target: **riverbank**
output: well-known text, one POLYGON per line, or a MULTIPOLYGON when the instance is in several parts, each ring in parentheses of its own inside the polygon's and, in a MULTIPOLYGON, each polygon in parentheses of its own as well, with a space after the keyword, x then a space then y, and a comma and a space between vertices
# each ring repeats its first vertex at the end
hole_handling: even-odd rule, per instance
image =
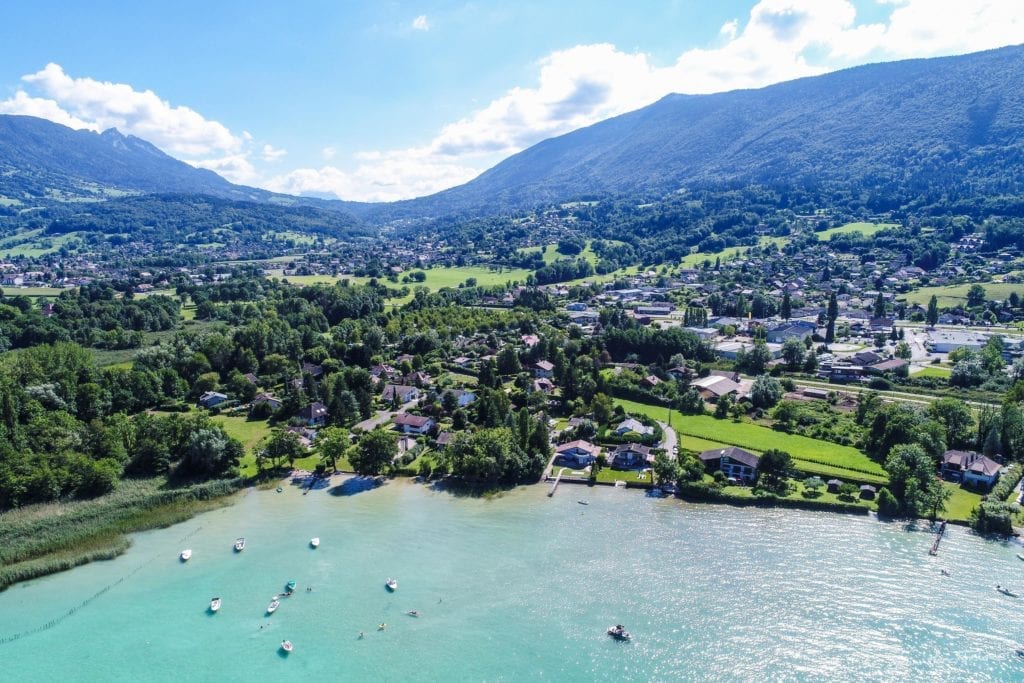
POLYGON ((167 488, 165 479, 125 480, 116 492, 98 499, 33 506, 0 514, 0 591, 16 583, 63 571, 97 560, 109 560, 125 552, 131 546, 127 533, 166 527, 185 521, 195 515, 229 504, 231 495, 241 489, 242 479, 220 480, 179 488, 167 488))

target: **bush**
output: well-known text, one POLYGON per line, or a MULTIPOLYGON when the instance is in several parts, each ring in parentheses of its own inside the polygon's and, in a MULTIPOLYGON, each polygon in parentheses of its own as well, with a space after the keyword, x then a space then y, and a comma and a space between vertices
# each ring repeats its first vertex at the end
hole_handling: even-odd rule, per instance
POLYGON ((1011 507, 1004 502, 988 500, 982 503, 971 513, 971 526, 975 531, 982 533, 1010 535, 1014 532, 1012 524, 1013 516, 1011 507))
POLYGON ((993 487, 989 495, 989 499, 1000 501, 1005 501, 1013 491, 1024 475, 1024 464, 1017 463, 1012 465, 993 487))
POLYGON ((889 518, 896 517, 899 513, 900 505, 896 498, 886 486, 880 489, 877 497, 878 511, 879 516, 889 518))

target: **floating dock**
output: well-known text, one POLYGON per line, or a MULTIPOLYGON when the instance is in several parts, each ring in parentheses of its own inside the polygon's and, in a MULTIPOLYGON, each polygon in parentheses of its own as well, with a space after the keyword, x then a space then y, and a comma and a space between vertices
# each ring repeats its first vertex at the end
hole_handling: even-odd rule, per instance
POLYGON ((943 520, 940 525, 934 541, 929 551, 929 554, 934 556, 938 554, 940 544, 945 532, 947 524, 946 520, 943 520))

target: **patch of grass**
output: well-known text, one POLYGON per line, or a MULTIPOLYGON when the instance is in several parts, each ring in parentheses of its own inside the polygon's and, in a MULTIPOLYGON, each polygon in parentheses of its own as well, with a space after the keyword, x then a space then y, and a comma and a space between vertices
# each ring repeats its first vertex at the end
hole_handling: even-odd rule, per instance
POLYGON ((972 511, 980 504, 982 495, 964 488, 957 484, 950 482, 943 482, 943 486, 953 492, 952 496, 946 504, 946 509, 942 516, 953 521, 969 521, 972 511))
POLYGON ((648 472, 640 472, 636 470, 615 470, 609 467, 604 467, 599 470, 596 478, 598 482, 604 482, 613 483, 616 481, 622 481, 626 482, 632 486, 651 486, 652 482, 652 473, 648 472))
MULTIPOLYGON (((744 254, 752 247, 748 245, 746 246, 729 247, 718 252, 708 253, 694 252, 689 254, 682 259, 680 265, 685 268, 697 268, 706 261, 710 261, 713 265, 719 257, 723 262, 731 260, 744 254)), ((758 239, 758 246, 765 246, 769 244, 775 244, 781 247, 789 240, 785 237, 775 237, 765 236, 758 239)))
MULTIPOLYGON (((716 419, 708 415, 682 415, 672 412, 671 425, 681 436, 693 436, 705 440, 725 443, 760 452, 770 449, 778 449, 788 452, 802 469, 808 466, 827 466, 834 469, 833 474, 840 477, 839 470, 845 470, 848 478, 865 479, 865 476, 887 481, 887 474, 883 468, 856 449, 799 435, 788 434, 750 423, 716 419)), ((628 412, 647 415, 656 419, 665 420, 665 407, 618 399, 618 401, 628 412)), ((686 447, 684 438, 681 446, 686 447)))
POLYGON ((933 377, 943 379, 948 379, 951 374, 951 369, 943 366, 929 366, 917 372, 913 372, 909 375, 914 378, 922 378, 933 377))
POLYGON ((859 233, 865 236, 871 236, 880 231, 892 228, 899 227, 899 225, 894 223, 882 223, 852 222, 841 226, 825 230, 821 232, 815 233, 821 241, 830 239, 833 235, 855 233, 859 233))
MULTIPOLYGON (((926 307, 932 295, 936 296, 940 307, 953 307, 966 304, 968 290, 972 287, 974 283, 932 287, 924 287, 907 294, 905 298, 908 304, 919 304, 926 307)), ((1007 300, 1014 291, 1019 295, 1024 295, 1024 284, 1017 283, 985 282, 979 284, 984 288, 987 300, 1007 300)))
POLYGON ((239 465, 240 474, 245 477, 251 477, 257 475, 257 469, 254 448, 259 441, 270 433, 270 426, 266 421, 258 420, 249 421, 245 415, 233 415, 222 414, 211 417, 212 421, 223 426, 228 435, 239 440, 244 446, 246 453, 239 465))
POLYGON ((10 287, 4 289, 5 296, 47 297, 55 297, 68 290, 60 288, 40 287, 10 287))

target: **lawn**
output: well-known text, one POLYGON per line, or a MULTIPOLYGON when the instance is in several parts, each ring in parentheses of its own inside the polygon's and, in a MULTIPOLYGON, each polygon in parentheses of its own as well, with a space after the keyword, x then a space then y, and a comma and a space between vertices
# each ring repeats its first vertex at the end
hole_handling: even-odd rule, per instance
MULTIPOLYGON (((697 268, 706 261, 710 261, 713 264, 719 258, 724 262, 743 255, 748 250, 753 247, 745 246, 729 247, 718 252, 708 253, 694 252, 686 256, 682 259, 681 266, 685 268, 697 268)), ((766 236, 760 238, 758 242, 758 246, 765 246, 769 244, 775 244, 780 247, 784 245, 788 238, 784 237, 772 237, 766 236)))
MULTIPOLYGON (((907 294, 905 298, 908 304, 919 304, 925 307, 929 302, 932 295, 936 296, 940 307, 953 307, 966 304, 967 294, 973 283, 942 286, 932 287, 924 287, 907 294)), ((996 282, 979 283, 985 290, 987 300, 1007 300, 1013 292, 1024 295, 1024 284, 996 282)))
POLYGON ((878 232, 891 228, 899 227, 899 225, 894 223, 882 223, 852 222, 841 226, 823 231, 816 234, 820 240, 829 240, 833 235, 855 233, 860 233, 865 236, 870 236, 878 232))
POLYGON ((262 438, 270 433, 270 427, 266 421, 249 421, 245 415, 231 415, 222 414, 211 417, 212 421, 223 426, 227 433, 241 442, 245 449, 245 455, 242 460, 239 468, 242 475, 248 477, 257 474, 256 461, 253 451, 255 446, 262 438))
POLYGON ((951 374, 951 369, 947 367, 935 365, 933 366, 929 366, 917 372, 911 371, 910 376, 914 378, 924 378, 933 377, 943 379, 948 379, 951 374))
POLYGON ((60 288, 38 287, 12 287, 3 289, 6 296, 46 297, 55 297, 68 290, 60 288))
MULTIPOLYGON (((716 419, 708 415, 682 415, 672 412, 671 425, 680 436, 681 447, 688 448, 687 436, 719 443, 725 443, 760 452, 770 449, 779 449, 787 452, 794 458, 796 467, 804 471, 830 476, 839 476, 860 481, 881 483, 887 480, 887 475, 883 468, 856 449, 799 435, 788 434, 750 423, 716 419)), ((661 420, 665 419, 666 411, 664 407, 624 400, 617 400, 628 412, 646 415, 661 420)))
POLYGON ((966 489, 952 482, 943 482, 943 485, 948 489, 952 490, 953 494, 946 505, 946 509, 943 515, 947 519, 955 521, 969 521, 971 513, 980 503, 982 496, 966 489))

